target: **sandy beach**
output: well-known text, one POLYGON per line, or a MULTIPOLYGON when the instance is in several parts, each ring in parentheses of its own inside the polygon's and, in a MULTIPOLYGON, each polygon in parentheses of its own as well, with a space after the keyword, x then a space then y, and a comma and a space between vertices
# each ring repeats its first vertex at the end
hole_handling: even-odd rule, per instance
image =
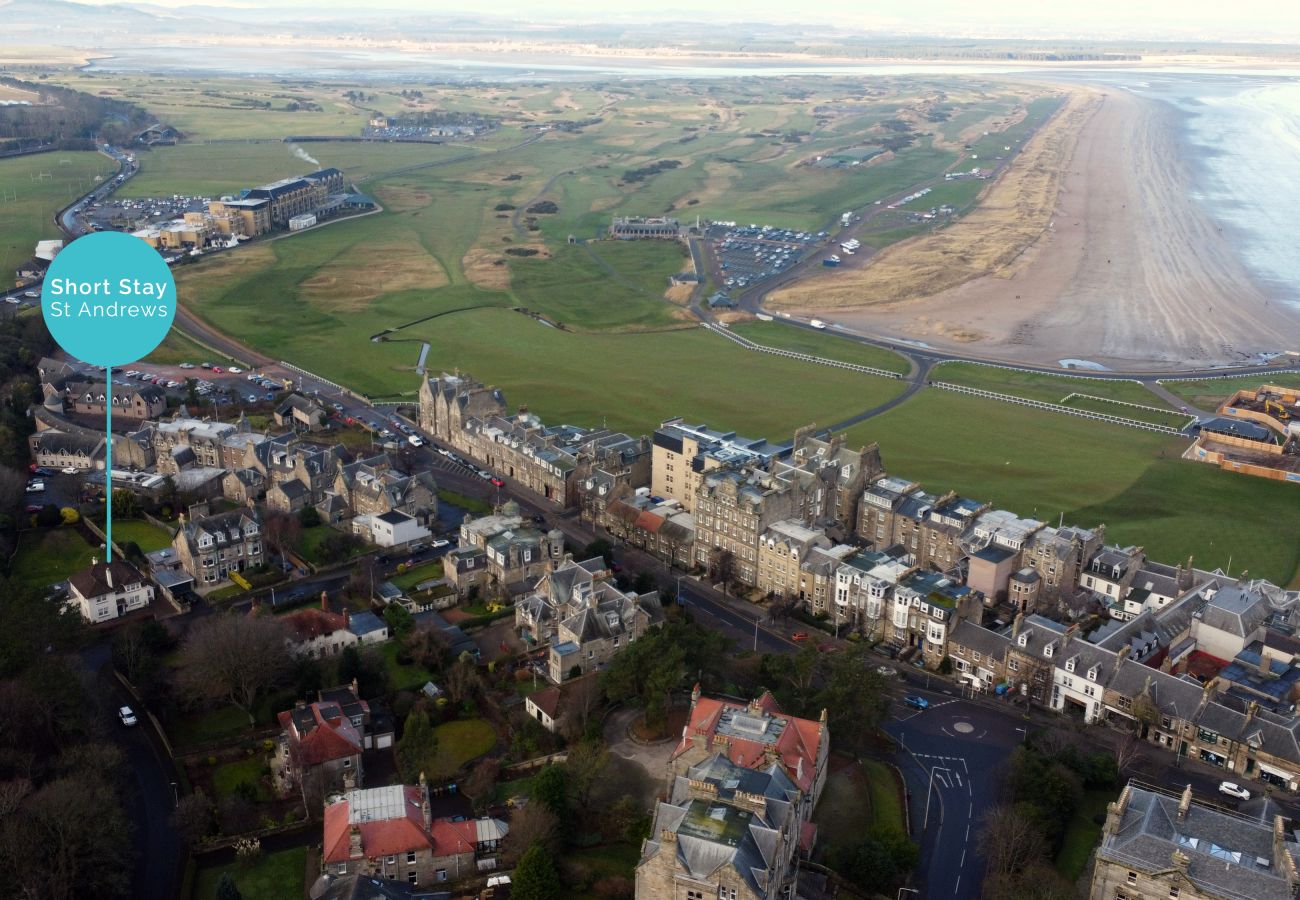
POLYGON ((1191 163, 1182 157, 1174 111, 1121 90, 1108 89, 1078 135, 1048 228, 1010 267, 929 296, 866 308, 808 312, 855 330, 924 342, 929 345, 992 358, 1041 363, 1070 358, 1091 360, 1114 368, 1154 368, 1239 362, 1256 352, 1300 347, 1300 316, 1256 285, 1234 251, 1232 234, 1220 229, 1194 200, 1191 163))

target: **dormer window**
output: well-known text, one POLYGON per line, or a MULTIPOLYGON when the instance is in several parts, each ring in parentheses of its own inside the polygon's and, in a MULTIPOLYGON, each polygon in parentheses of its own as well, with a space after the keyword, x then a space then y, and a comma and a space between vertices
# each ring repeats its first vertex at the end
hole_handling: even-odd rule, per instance
POLYGON ((1045 645, 1043 649, 1043 655, 1047 658, 1052 658, 1054 653, 1055 642, 1052 642, 1045 645))
POLYGON ((203 548, 207 548, 212 546, 212 541, 211 537, 207 535, 200 536, 198 543, 199 547, 203 548))
POLYGON ((1019 647, 1027 647, 1029 637, 1032 632, 1026 631, 1017 636, 1017 641, 1019 647))
POLYGON ((1077 657, 1072 657, 1065 662, 1065 668, 1067 672, 1075 672, 1077 657))
POLYGON ((1098 665, 1094 665, 1088 670, 1087 677, 1089 681, 1096 682, 1099 676, 1100 666, 1098 665))

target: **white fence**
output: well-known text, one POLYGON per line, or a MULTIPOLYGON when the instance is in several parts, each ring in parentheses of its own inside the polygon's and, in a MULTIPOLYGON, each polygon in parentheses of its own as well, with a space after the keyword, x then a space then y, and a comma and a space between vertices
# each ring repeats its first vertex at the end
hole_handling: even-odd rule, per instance
POLYGON ((1183 434, 1179 430, 1166 426, 1063 406, 1058 404, 1035 400, 942 382, 930 382, 931 386, 972 396, 996 400, 1048 411, 1066 414, 1101 422, 1177 436, 1183 434))
POLYGON ((770 347, 752 342, 726 328, 709 323, 703 323, 703 327, 732 341, 747 349, 776 355, 807 362, 898 380, 903 379, 903 375, 885 370, 807 354, 770 347))

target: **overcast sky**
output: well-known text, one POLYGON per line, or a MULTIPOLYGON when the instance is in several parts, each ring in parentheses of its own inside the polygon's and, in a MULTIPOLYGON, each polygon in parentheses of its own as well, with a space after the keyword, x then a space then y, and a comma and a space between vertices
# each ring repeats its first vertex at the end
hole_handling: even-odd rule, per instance
MULTIPOLYGON (((844 27, 949 34, 979 33, 1078 36, 1132 35, 1153 38, 1239 39, 1248 36, 1271 41, 1300 39, 1300 3, 1284 0, 1029 0, 827 0, 815 4, 790 0, 711 0, 701 5, 672 0, 625 0, 616 4, 594 4, 589 0, 482 0, 469 4, 444 0, 377 0, 368 4, 352 0, 173 0, 166 5, 253 7, 359 9, 372 17, 379 8, 431 15, 500 14, 535 21, 556 18, 581 21, 633 18, 645 21, 667 18, 695 20, 709 19, 838 24, 844 27)), ((104 4, 129 0, 80 0, 104 4)))

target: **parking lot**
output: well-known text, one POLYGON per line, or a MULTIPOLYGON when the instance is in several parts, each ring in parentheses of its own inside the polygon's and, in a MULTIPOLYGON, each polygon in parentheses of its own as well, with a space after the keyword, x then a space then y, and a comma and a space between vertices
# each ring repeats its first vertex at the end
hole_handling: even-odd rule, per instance
POLYGON ((206 211, 208 203, 208 198, 175 196, 168 198, 111 199, 102 202, 92 203, 82 209, 82 215, 93 230, 115 230, 138 229, 182 218, 185 213, 206 211))
POLYGON ((827 232, 811 233, 758 225, 738 226, 730 225, 716 226, 709 229, 710 249, 716 264, 716 274, 721 284, 727 288, 742 289, 791 268, 827 236, 827 232))

